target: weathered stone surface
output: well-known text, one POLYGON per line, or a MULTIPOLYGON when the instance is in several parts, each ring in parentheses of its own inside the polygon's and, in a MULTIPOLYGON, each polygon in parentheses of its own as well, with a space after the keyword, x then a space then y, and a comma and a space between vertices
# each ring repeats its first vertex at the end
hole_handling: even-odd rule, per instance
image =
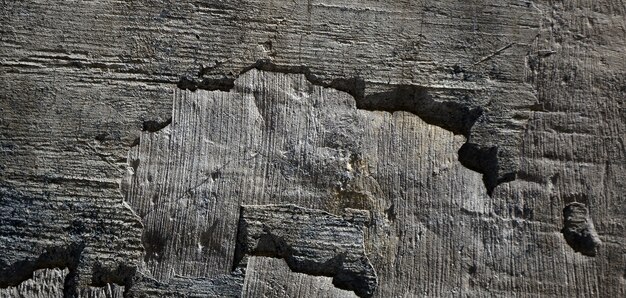
POLYGON ((323 276, 317 276, 301 273, 293 272, 283 259, 264 257, 253 257, 248 258, 247 264, 246 275, 243 293, 243 297, 249 298, 258 297, 290 297, 337 298, 354 298, 358 297, 354 292, 340 289, 334 286, 332 282, 332 278, 323 276))
POLYGON ((316 275, 321 275, 333 277, 333 284, 342 289, 354 291, 359 297, 371 297, 377 286, 377 279, 375 271, 365 253, 364 246, 364 223, 369 221, 369 214, 349 209, 345 219, 322 211, 303 208, 293 205, 265 205, 263 206, 243 206, 240 216, 236 251, 235 256, 235 265, 245 261, 248 255, 284 258, 292 271, 316 275))
POLYGON ((570 246, 576 251, 589 256, 596 256, 598 248, 601 243, 594 227, 592 220, 586 207, 583 203, 574 202, 567 205, 563 210, 563 225, 562 232, 565 239, 570 246))
MULTIPOLYGON (((417 208, 420 195, 426 196, 430 187, 443 190, 432 194, 442 201, 451 200, 471 210, 481 210, 488 198, 479 174, 470 171, 456 161, 456 152, 463 143, 463 137, 431 125, 406 112, 389 113, 357 110, 354 97, 346 93, 314 85, 302 74, 283 74, 252 69, 235 80, 233 91, 176 91, 171 125, 153 133, 143 131, 139 144, 131 149, 128 159, 130 166, 123 184, 126 199, 143 220, 146 270, 157 279, 166 282, 174 273, 189 277, 208 277, 229 273, 234 262, 240 205, 295 204, 343 215, 345 208, 370 210, 372 224, 366 231, 366 251, 379 275, 410 285, 415 283, 410 272, 396 271, 396 258, 403 255, 409 263, 424 257, 417 250, 417 239, 401 242, 392 230, 418 235, 426 228, 416 223, 414 215, 406 216, 401 210, 415 210, 420 216, 438 218, 431 210, 417 208), (459 172, 469 189, 446 187, 451 176, 459 172), (407 131, 400 127, 413 127, 407 131)), ((379 295, 397 295, 398 286, 388 282, 378 286, 379 295)), ((458 233, 458 240, 473 241, 474 236, 468 231, 458 233)))
POLYGON ((66 283, 68 281, 67 276, 71 277, 70 272, 67 268, 63 270, 57 268, 53 269, 42 269, 34 271, 31 278, 14 287, 0 288, 0 298, 27 297, 35 297, 39 298, 56 297, 62 297, 72 295, 76 297, 84 297, 88 298, 95 297, 120 298, 124 297, 124 288, 113 284, 107 284, 102 287, 83 287, 76 289, 66 283), (68 285, 73 292, 67 292, 68 285))
POLYGON ((165 283, 139 273, 135 277, 129 290, 126 294, 132 297, 241 297, 242 293, 244 278, 244 273, 240 270, 236 270, 233 274, 217 276, 214 278, 189 278, 178 276, 174 276, 165 283))
POLYGON ((41 269, 33 272, 31 279, 25 281, 17 286, 4 288, 0 289, 0 297, 4 298, 8 298, 24 296, 29 297, 63 297, 65 276, 70 272, 66 269, 65 270, 53 269, 41 269))
MULTIPOLYGON (((15 286, 30 278, 35 270, 47 268, 68 268, 70 273, 65 277, 64 288, 66 295, 77 295, 81 288, 92 286, 104 286, 110 283, 124 284, 134 276, 142 250, 140 240, 136 235, 141 232, 141 224, 131 210, 119 199, 116 205, 111 201, 97 200, 97 193, 91 198, 67 197, 58 193, 30 194, 7 188, 0 188, 0 253, 0 287, 15 286), (117 243, 112 248, 111 243, 117 243)), ((64 183, 69 186, 73 182, 86 184, 103 182, 77 179, 64 183)))
MULTIPOLYGON (((137 270, 171 290, 174 277, 204 282, 231 274, 240 205, 293 204, 338 215, 346 208, 368 210, 372 219, 365 231, 365 252, 379 276, 375 297, 420 296, 580 296, 621 297, 626 296, 626 214, 623 194, 626 189, 626 117, 623 98, 626 91, 625 6, 613 0, 548 1, 253 1, 95 1, 2 1, 0 11, 0 288, 36 297, 21 285, 38 284, 38 269, 68 267, 63 289, 71 296, 116 282, 132 289, 128 278, 137 270), (562 209, 572 202, 584 203, 600 244, 593 258, 577 252, 561 231, 568 225, 562 209)), ((321 277, 299 275, 283 268, 276 271, 276 285, 299 297, 322 292, 337 295, 321 277), (296 277, 312 289, 299 292, 281 282, 296 277)), ((258 274, 280 265, 258 261, 245 294, 276 294, 258 274)))

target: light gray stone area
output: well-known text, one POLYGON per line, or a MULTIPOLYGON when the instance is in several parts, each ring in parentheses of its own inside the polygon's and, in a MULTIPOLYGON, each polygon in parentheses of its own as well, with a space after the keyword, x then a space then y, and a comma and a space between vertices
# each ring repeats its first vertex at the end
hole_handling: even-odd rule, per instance
MULTIPOLYGON (((252 69, 236 79, 232 92, 214 91, 176 91, 171 124, 156 132, 143 131, 139 144, 130 150, 128 173, 122 184, 126 199, 144 222, 145 272, 166 283, 175 274, 187 277, 209 277, 229 273, 236 264, 237 232, 241 227, 240 209, 243 205, 290 204, 326 211, 337 215, 344 214, 346 208, 368 210, 372 219, 365 232, 365 251, 379 276, 396 279, 396 283, 415 284, 411 273, 394 269, 402 262, 425 262, 423 271, 430 259, 417 250, 421 241, 437 243, 437 236, 427 233, 427 227, 416 218, 430 218, 430 224, 447 221, 447 216, 431 210, 417 208, 418 203, 426 198, 429 188, 442 189, 434 194, 441 203, 457 205, 481 213, 488 205, 488 197, 479 174, 466 169, 456 159, 456 152, 463 143, 463 137, 424 122, 419 118, 406 112, 389 113, 357 110, 354 97, 346 93, 314 85, 302 74, 283 74, 252 69), (448 187, 453 175, 463 183, 457 188, 448 187), (397 237, 400 230, 408 234, 404 241, 397 237), (403 209, 416 211, 405 214, 403 209)), ((286 216, 282 223, 267 214, 268 221, 259 223, 282 233, 280 227, 314 231, 335 231, 339 235, 341 230, 325 228, 303 219, 287 223, 292 216, 286 216)), ((458 231, 458 241, 473 243, 475 238, 469 226, 458 231)), ((375 294, 396 295, 394 283, 381 284, 375 294)), ((359 234, 354 232, 337 247, 360 245, 359 234)), ((338 255, 321 246, 320 258, 333 259, 338 255)), ((297 241, 316 241, 312 234, 297 241)), ((310 265, 311 272, 321 271, 320 266, 310 265)), ((441 249, 424 245, 421 249, 441 249)))
POLYGON ((27 297, 85 296, 94 297, 147 296, 241 292, 246 297, 315 297, 355 295, 332 286, 332 277, 293 272, 284 260, 253 256, 244 268, 233 268, 241 205, 293 205, 342 217, 346 209, 367 210, 371 220, 364 228, 364 251, 379 278, 373 297, 509 296, 626 297, 626 111, 626 6, 615 0, 543 1, 454 1, 297 0, 255 1, 33 1, 1 1, 0 7, 0 294, 27 297))
POLYGON ((5 298, 10 298, 23 296, 30 297, 63 297, 64 284, 65 276, 70 272, 66 269, 62 270, 56 269, 42 269, 33 271, 31 279, 27 280, 15 287, 8 287, 0 289, 0 297, 5 298))

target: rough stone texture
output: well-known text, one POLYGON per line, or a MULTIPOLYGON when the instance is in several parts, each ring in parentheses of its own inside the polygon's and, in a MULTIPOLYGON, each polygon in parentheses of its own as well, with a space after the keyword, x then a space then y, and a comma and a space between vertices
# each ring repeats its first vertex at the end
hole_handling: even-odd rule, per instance
POLYGON ((370 220, 368 214, 356 210, 348 209, 345 218, 332 215, 322 211, 303 208, 293 205, 266 205, 262 206, 243 206, 240 216, 236 251, 235 256, 235 265, 246 261, 248 255, 284 258, 292 271, 316 275, 321 275, 333 277, 332 283, 339 288, 354 291, 359 297, 371 297, 377 286, 377 279, 375 271, 365 253, 364 246, 364 223, 370 220))
POLYGON ((601 243, 595 229, 585 204, 575 202, 567 205, 563 210, 563 225, 562 232, 566 241, 574 250, 586 255, 594 257, 596 256, 598 248, 601 243))
MULTIPOLYGON (((417 245, 421 241, 437 243, 437 236, 428 234, 418 218, 429 219, 428 225, 444 224, 448 217, 418 205, 432 195, 439 204, 429 208, 438 209, 444 204, 462 206, 468 210, 482 210, 488 199, 480 175, 469 170, 456 161, 456 151, 463 145, 463 137, 424 122, 419 118, 406 112, 389 113, 357 110, 354 97, 346 93, 314 85, 302 74, 285 74, 252 69, 236 79, 232 92, 214 91, 176 91, 171 124, 156 132, 143 132, 138 145, 130 149, 128 172, 122 184, 126 199, 144 222, 145 272, 166 283, 173 273, 190 277, 212 276, 229 273, 235 261, 240 205, 294 204, 342 215, 346 208, 371 210, 371 223, 366 232, 366 251, 380 278, 395 281, 386 283, 381 281, 376 292, 383 296, 393 296, 415 284, 414 271, 396 270, 400 263, 426 262, 422 267, 425 271, 433 260, 427 256, 439 247, 417 245), (458 187, 446 187, 456 176, 458 187)), ((458 231, 449 241, 475 242, 470 226, 458 231)), ((434 283, 434 276, 424 275, 424 280, 434 283)), ((346 245, 354 245, 354 237, 346 239, 346 245)))
POLYGON ((63 289, 65 277, 69 272, 67 269, 63 270, 55 269, 40 269, 42 270, 37 270, 32 274, 32 278, 14 287, 9 287, 0 289, 0 297, 5 298, 20 297, 20 295, 28 297, 63 297, 63 289))
MULTIPOLYGON (((626 296, 626 214, 624 199, 626 175, 626 80, 626 5, 614 0, 546 1, 313 1, 97 1, 2 1, 0 9, 0 288, 35 297, 26 285, 47 286, 36 273, 45 268, 68 268, 63 280, 65 295, 76 296, 95 287, 112 288, 115 282, 132 292, 132 279, 145 274, 166 289, 175 288, 179 279, 198 281, 200 289, 211 280, 232 274, 240 205, 291 204, 341 215, 346 207, 370 211, 371 222, 365 229, 365 252, 379 276, 375 297, 418 296, 626 296), (566 206, 574 202, 586 205, 585 222, 593 222, 597 237, 594 257, 580 253, 568 243, 566 206)), ((259 261, 244 280, 246 295, 284 293, 306 296, 328 290, 329 277, 297 277, 312 290, 274 292, 258 274, 281 265, 259 261)), ((277 269, 277 285, 298 274, 283 269, 277 269)), ((61 274, 48 276, 58 285, 61 274)))
POLYGON ((139 273, 135 277, 130 287, 129 291, 125 294, 131 297, 241 297, 243 288, 244 276, 242 270, 237 270, 231 274, 217 276, 213 278, 189 278, 178 276, 174 276, 165 283, 139 273))
MULTIPOLYGON (((27 297, 47 298, 50 297, 64 297, 66 288, 65 282, 70 273, 69 269, 42 269, 34 271, 31 278, 14 287, 0 288, 0 298, 27 297)), ((124 297, 124 288, 113 284, 107 284, 106 286, 100 287, 83 287, 71 293, 77 297, 83 297, 87 298, 94 297, 120 298, 124 297)))
MULTIPOLYGON (((35 270, 46 268, 68 268, 69 272, 65 278, 64 289, 66 295, 76 295, 79 290, 91 286, 104 286, 110 283, 123 284, 134 276, 142 250, 141 243, 137 236, 141 231, 141 224, 131 210, 118 198, 100 198, 110 185, 106 182, 77 178, 62 184, 77 187, 72 183, 78 183, 86 188, 91 184, 100 184, 102 189, 87 196, 71 197, 61 191, 38 194, 26 193, 9 188, 0 188, 0 252, 0 287, 14 286, 31 277, 35 270)), ((52 179, 51 184, 63 183, 52 179)))
POLYGON ((357 298, 356 294, 352 291, 342 290, 336 287, 332 283, 332 278, 323 276, 317 276, 306 274, 293 272, 283 259, 260 257, 253 257, 248 258, 246 273, 246 277, 242 296, 247 298, 258 297, 302 297, 325 298, 357 298))

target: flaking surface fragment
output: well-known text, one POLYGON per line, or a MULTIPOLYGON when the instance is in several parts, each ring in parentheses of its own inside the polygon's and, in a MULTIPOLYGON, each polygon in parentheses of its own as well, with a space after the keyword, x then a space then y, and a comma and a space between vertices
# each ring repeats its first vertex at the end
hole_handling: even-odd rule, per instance
POLYGON ((339 288, 354 291, 359 297, 371 297, 377 286, 377 277, 374 269, 364 251, 364 223, 370 215, 366 212, 357 210, 351 210, 348 219, 333 215, 323 211, 304 208, 294 205, 270 205, 252 206, 248 205, 241 208, 235 260, 236 265, 242 262, 247 255, 283 258, 292 271, 316 275, 320 275, 333 277, 333 284, 339 288))

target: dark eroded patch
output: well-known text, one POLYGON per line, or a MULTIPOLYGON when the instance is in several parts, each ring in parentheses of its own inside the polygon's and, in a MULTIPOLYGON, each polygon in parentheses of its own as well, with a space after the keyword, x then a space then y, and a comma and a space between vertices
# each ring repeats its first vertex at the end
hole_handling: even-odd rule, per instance
POLYGON ((577 202, 574 202, 567 205, 563 210, 563 227, 561 231, 568 245, 574 249, 575 251, 587 256, 596 256, 601 242, 596 232, 587 208, 585 204, 577 202))

